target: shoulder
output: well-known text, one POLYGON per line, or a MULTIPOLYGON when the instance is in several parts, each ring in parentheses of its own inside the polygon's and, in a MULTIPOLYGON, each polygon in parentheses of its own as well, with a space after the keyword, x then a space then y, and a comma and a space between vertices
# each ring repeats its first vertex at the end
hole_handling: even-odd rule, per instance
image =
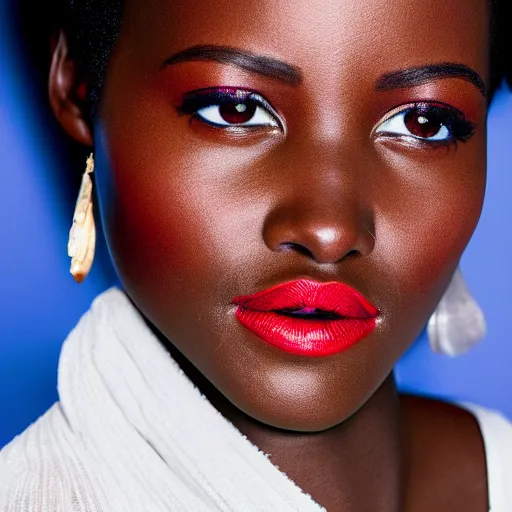
MULTIPOLYGON (((417 397, 403 396, 401 400, 404 432, 404 449, 408 462, 408 492, 410 501, 416 503, 429 503, 429 510, 464 510, 468 512, 484 512, 488 510, 488 490, 485 447, 478 422, 473 414, 466 409, 444 402, 417 397)), ((419 510, 416 506, 410 510, 419 510)))
POLYGON ((433 483, 448 496, 458 492, 460 497, 465 497, 466 505, 458 510, 491 510, 491 512, 509 512, 512 508, 512 487, 509 482, 512 471, 512 423, 504 417, 501 413, 470 404, 453 404, 417 397, 403 396, 401 400, 404 419, 406 442, 417 463, 413 475, 428 474, 431 478, 421 480, 425 491, 426 482, 433 483), (486 499, 487 505, 482 504, 486 499))
POLYGON ((90 493, 93 487, 84 468, 80 445, 70 429, 59 403, 56 403, 31 426, 0 451, 0 510, 4 511, 15 510, 21 512, 69 512, 74 505, 77 511, 96 510, 82 507, 84 499, 88 500, 92 497, 90 493), (88 497, 84 496, 84 490, 88 491, 88 497))
POLYGON ((492 512, 499 512, 512 510, 512 487, 511 483, 512 467, 512 423, 499 412, 490 410, 471 404, 466 404, 462 406, 473 415, 479 426, 485 448, 488 480, 489 496, 492 512))

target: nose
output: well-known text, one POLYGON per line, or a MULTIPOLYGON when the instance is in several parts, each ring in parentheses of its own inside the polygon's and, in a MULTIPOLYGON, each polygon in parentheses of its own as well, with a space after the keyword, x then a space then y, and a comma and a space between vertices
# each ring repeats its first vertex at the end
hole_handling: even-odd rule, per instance
POLYGON ((363 212, 354 199, 339 197, 331 197, 327 194, 321 199, 312 197, 305 194, 302 198, 276 206, 266 217, 263 228, 263 238, 268 248, 275 252, 294 251, 303 255, 319 263, 336 263, 347 258, 367 256, 372 252, 375 244, 374 228, 371 214, 363 212))

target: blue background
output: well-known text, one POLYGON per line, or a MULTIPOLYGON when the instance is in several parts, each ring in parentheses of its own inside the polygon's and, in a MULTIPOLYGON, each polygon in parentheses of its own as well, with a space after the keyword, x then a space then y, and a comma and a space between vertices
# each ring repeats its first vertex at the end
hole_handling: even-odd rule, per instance
MULTIPOLYGON (((39 72, 44 66, 45 48, 28 48, 19 40, 23 30, 9 3, 2 0, 0 6, 0 237, 0 447, 22 431, 57 399, 56 386, 57 360, 62 341, 95 296, 115 282, 104 245, 100 243, 93 271, 84 284, 77 286, 68 273, 69 261, 66 254, 67 235, 86 154, 69 142, 65 142, 46 105, 44 80, 39 72), (28 57, 39 56, 39 68, 28 57)), ((471 290, 483 308, 488 322, 488 334, 484 342, 467 355, 454 359, 432 354, 424 334, 398 364, 397 377, 401 388, 407 391, 475 402, 485 406, 500 409, 512 418, 512 345, 509 333, 511 317, 512 275, 510 261, 512 234, 509 223, 512 216, 512 95, 503 89, 497 95, 489 116, 489 178, 485 207, 479 227, 463 258, 462 267, 471 290)))

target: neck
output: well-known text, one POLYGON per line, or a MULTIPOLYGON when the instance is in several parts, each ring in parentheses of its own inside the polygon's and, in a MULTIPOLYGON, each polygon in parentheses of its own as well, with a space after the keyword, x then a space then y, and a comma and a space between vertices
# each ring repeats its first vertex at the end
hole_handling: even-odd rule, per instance
POLYGON ((270 460, 306 492, 329 511, 358 512, 378 510, 384 512, 398 511, 400 507, 401 492, 400 479, 402 468, 399 403, 393 378, 391 375, 365 405, 348 420, 328 430, 316 433, 302 433, 279 430, 257 422, 231 405, 220 410, 250 441, 270 456, 270 460))
POLYGON ((265 453, 269 454, 270 460, 302 489, 329 511, 362 512, 378 510, 382 512, 395 512, 400 509, 401 493, 402 455, 400 420, 400 406, 393 375, 389 376, 381 386, 356 414, 344 422, 328 430, 316 433, 301 433, 282 430, 265 425, 248 416, 234 406, 173 346, 159 334, 161 340, 185 373, 217 410, 254 444, 265 453))

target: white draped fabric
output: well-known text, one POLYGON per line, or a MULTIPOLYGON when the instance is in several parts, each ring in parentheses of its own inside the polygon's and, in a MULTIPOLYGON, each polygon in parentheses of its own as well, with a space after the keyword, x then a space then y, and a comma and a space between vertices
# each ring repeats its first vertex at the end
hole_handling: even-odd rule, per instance
MULTIPOLYGON (((149 329, 122 291, 114 288, 99 296, 66 340, 59 364, 59 402, 20 436, 0 452, 0 512, 193 512, 219 511, 242 512, 319 512, 324 510, 299 488, 212 406, 192 384, 149 329)), ((489 475, 493 512, 510 512, 512 508, 510 477, 512 473, 512 428, 501 416, 479 409, 473 411, 480 419, 484 436, 494 439, 488 441, 489 475)))

